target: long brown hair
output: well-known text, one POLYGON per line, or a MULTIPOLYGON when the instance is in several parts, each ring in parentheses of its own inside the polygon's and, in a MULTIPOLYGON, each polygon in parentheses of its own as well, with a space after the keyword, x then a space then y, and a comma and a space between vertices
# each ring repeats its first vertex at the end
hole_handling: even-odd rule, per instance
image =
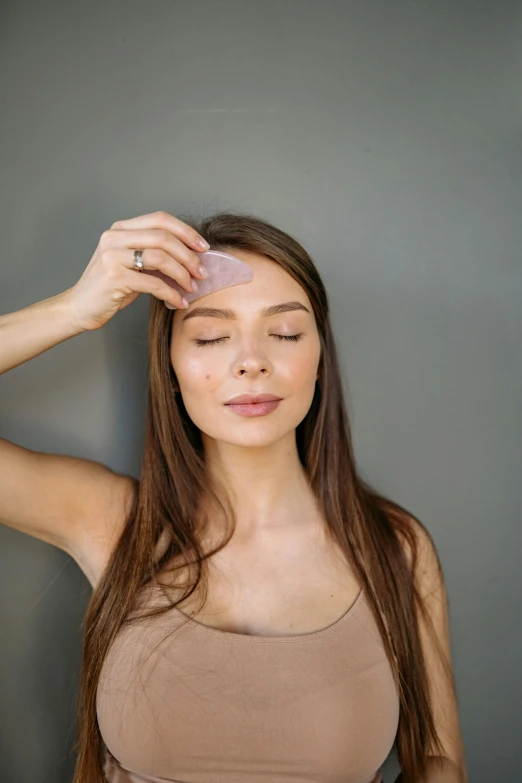
MULTIPOLYGON (((311 301, 321 344, 319 378, 309 412, 295 430, 298 452, 331 535, 340 546, 364 590, 379 629, 400 698, 400 715, 395 743, 404 781, 418 781, 426 774, 426 755, 444 756, 434 723, 433 710, 420 639, 417 612, 431 623, 412 574, 417 560, 417 539, 412 522, 433 542, 425 526, 412 514, 371 487, 357 472, 336 347, 330 320, 327 293, 313 261, 301 244, 288 234, 253 215, 230 211, 199 219, 181 218, 206 238, 212 249, 234 252, 234 248, 255 252, 275 261, 302 286, 311 301)), ((96 695, 102 664, 121 626, 134 621, 129 615, 142 588, 159 583, 158 575, 174 557, 182 557, 189 571, 196 565, 196 576, 175 606, 200 587, 203 607, 206 597, 206 559, 229 543, 235 528, 234 514, 225 494, 207 473, 203 456, 201 433, 188 416, 180 394, 174 394, 176 380, 169 355, 173 312, 151 296, 148 327, 149 373, 145 439, 140 480, 134 479, 135 495, 122 533, 101 579, 94 590, 85 615, 78 711, 77 758, 73 783, 100 783, 104 778, 103 770, 105 747, 97 722, 96 695), (225 523, 232 522, 230 532, 216 548, 206 551, 202 548, 200 502, 206 492, 222 510, 225 523), (167 548, 158 560, 158 551, 166 532, 167 548)), ((455 692, 452 668, 443 657, 443 664, 455 692)), ((168 605, 145 616, 154 616, 170 610, 168 605)))

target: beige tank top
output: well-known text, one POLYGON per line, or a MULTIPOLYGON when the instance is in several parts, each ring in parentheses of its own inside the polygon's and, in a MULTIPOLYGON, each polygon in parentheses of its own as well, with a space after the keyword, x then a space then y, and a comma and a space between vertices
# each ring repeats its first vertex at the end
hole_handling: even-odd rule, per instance
POLYGON ((362 589, 351 608, 333 624, 316 632, 290 636, 261 636, 230 632, 208 627, 192 618, 183 625, 187 615, 174 607, 166 615, 121 628, 104 661, 97 694, 97 716, 105 748, 105 779, 109 783, 382 783, 380 768, 393 746, 399 721, 399 698, 375 621, 362 589))

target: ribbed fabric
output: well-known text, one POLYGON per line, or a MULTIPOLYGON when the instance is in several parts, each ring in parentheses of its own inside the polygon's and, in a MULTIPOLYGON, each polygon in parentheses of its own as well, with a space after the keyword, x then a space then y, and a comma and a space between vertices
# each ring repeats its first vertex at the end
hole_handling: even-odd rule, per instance
POLYGON ((394 744, 399 718, 399 697, 373 615, 362 591, 343 617, 319 632, 283 637, 245 635, 211 628, 191 618, 175 608, 159 618, 141 620, 139 624, 121 629, 105 660, 97 694, 98 723, 106 748, 105 778, 108 783, 382 783, 380 768, 394 744))

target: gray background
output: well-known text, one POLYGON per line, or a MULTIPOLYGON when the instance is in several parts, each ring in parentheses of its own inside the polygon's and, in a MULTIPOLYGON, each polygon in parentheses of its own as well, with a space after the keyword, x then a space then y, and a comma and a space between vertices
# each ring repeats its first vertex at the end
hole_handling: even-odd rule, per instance
MULTIPOLYGON (((327 286, 346 380, 359 468, 368 479, 416 514, 430 528, 441 557, 449 590, 454 665, 469 775, 473 783, 519 780, 521 767, 520 598, 521 336, 521 3, 452 0, 424 2, 266 0, 33 2, 1 3, 1 236, 0 313, 11 312, 70 288, 80 277, 105 229, 115 220, 161 209, 174 213, 204 214, 228 208, 255 212, 298 237, 315 259, 327 286)), ((5 526, 0 531, 0 778, 3 783, 66 783, 73 776, 72 725, 78 681, 81 622, 91 588, 74 561, 60 550, 5 526)), ((138 475, 143 442, 148 298, 146 294, 102 329, 67 341, 0 377, 0 436, 32 449, 94 458, 119 471, 138 475)), ((398 772, 393 751, 383 767, 386 783, 398 772)))

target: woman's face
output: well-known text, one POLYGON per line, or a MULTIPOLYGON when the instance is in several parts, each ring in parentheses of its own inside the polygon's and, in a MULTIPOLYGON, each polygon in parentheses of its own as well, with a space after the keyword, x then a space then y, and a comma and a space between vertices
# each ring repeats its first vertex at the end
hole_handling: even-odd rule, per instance
POLYGON ((196 299, 187 308, 174 311, 170 355, 187 413, 203 434, 217 440, 246 447, 268 445, 293 431, 308 413, 314 394, 320 356, 320 341, 310 301, 302 287, 274 261, 256 253, 234 250, 229 252, 249 265, 255 275, 251 281, 224 288, 196 299), (275 409, 262 416, 248 417, 240 415, 224 404, 239 393, 271 393, 283 399, 275 409), (307 309, 295 309, 263 316, 262 309, 289 302, 298 303, 307 309), (217 317, 207 313, 196 314, 203 308, 215 308, 232 311, 233 317, 217 317), (214 344, 198 344, 198 340, 217 340, 214 344), (277 337, 299 335, 297 341, 277 337))

